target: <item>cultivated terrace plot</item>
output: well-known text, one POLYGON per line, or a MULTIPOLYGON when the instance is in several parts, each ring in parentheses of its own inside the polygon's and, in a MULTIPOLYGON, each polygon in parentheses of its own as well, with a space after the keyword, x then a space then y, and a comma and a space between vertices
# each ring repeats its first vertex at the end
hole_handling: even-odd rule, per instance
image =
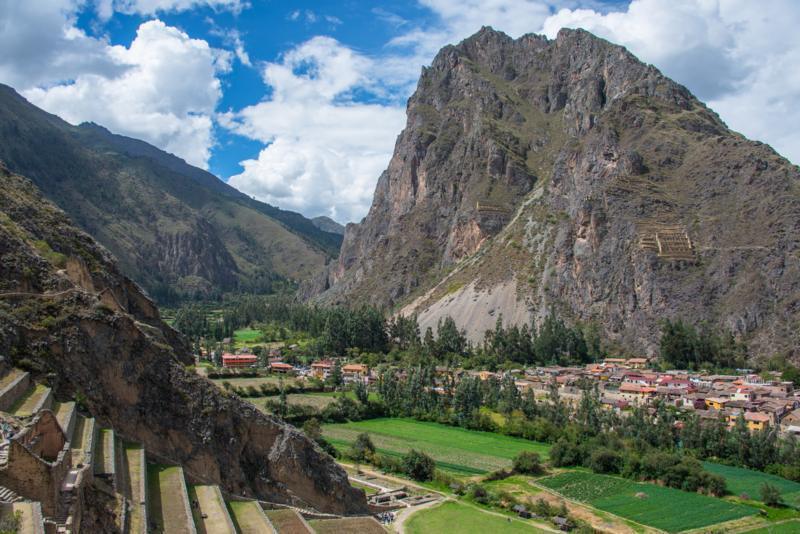
POLYGON ((762 472, 708 462, 702 464, 706 470, 712 473, 717 474, 725 478, 728 491, 732 494, 738 496, 745 495, 751 499, 761 500, 760 489, 765 483, 774 486, 780 491, 785 504, 800 509, 800 483, 762 472))
POLYGON ((309 522, 316 534, 385 534, 386 530, 372 517, 354 517, 350 518, 315 520, 309 522))
POLYGON ((264 512, 277 531, 281 534, 311 534, 312 532, 308 525, 300 515, 296 511, 289 509, 279 509, 275 510, 268 510, 264 512))
POLYGON ((232 518, 238 531, 243 534, 262 534, 272 531, 272 526, 270 522, 259 504, 254 501, 230 501, 229 504, 232 518))
POLYGON ((469 475, 481 474, 509 467, 513 458, 520 452, 525 451, 537 452, 545 459, 550 446, 544 444, 494 433, 475 431, 428 422, 422 422, 411 419, 384 418, 343 424, 325 425, 324 436, 340 449, 346 449, 361 432, 368 432, 378 452, 395 456, 403 454, 412 449, 423 451, 435 460, 439 468, 458 474, 469 475))
POLYGON ((528 534, 545 531, 537 528, 529 523, 496 515, 484 512, 467 505, 452 501, 447 501, 438 506, 421 510, 413 514, 404 526, 404 531, 410 534, 422 534, 436 532, 450 532, 462 534, 468 534, 523 533, 528 534))
POLYGON ((746 534, 795 534, 800 532, 800 520, 794 519, 796 520, 789 520, 782 522, 748 531, 746 531, 746 534))
POLYGON ((656 485, 636 482, 621 478, 580 471, 570 471, 556 475, 539 479, 538 483, 570 499, 586 503, 597 508, 636 522, 670 532, 678 532, 713 525, 758 513, 757 509, 715 498, 656 485))

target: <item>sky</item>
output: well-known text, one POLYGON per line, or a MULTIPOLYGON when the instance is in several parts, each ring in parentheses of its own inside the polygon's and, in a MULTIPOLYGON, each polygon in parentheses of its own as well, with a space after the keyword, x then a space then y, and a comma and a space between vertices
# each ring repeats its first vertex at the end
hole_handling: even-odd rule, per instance
POLYGON ((429 64, 442 45, 457 43, 487 24, 514 37, 533 32, 553 38, 561 27, 581 27, 623 46, 685 86, 713 108, 732 129, 768 144, 795 163, 800 163, 800 0, 389 0, 381 1, 173 0, 0 0, 0 82, 11 85, 36 105, 74 124, 91 120, 121 134, 145 140, 211 172, 251 196, 310 217, 325 215, 343 223, 360 220, 369 209, 377 179, 389 162, 397 136, 405 125, 405 106, 423 66, 429 64))

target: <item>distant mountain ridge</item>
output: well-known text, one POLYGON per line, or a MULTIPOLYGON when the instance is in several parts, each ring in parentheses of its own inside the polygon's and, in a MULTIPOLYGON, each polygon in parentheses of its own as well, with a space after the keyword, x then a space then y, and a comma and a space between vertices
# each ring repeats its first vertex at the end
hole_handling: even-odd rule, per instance
POLYGON ((312 221, 316 227, 324 231, 337 234, 343 236, 345 232, 345 226, 341 224, 326 216, 313 217, 312 221))
POLYGON ((342 236, 321 229, 300 214, 280 209, 250 198, 211 174, 142 141, 114 134, 102 127, 91 123, 73 126, 33 106, 9 87, 0 85, 0 158, 11 170, 31 178, 45 195, 67 212, 78 224, 117 256, 125 272, 158 297, 206 295, 227 291, 267 292, 276 280, 300 280, 318 273, 338 250, 342 236))
POLYGON ((303 288, 323 303, 374 303, 396 312, 417 313, 422 330, 449 314, 476 342, 501 316, 506 323, 538 322, 552 309, 570 322, 592 323, 621 350, 645 355, 657 352, 661 320, 679 318, 736 334, 760 358, 783 352, 800 359, 800 170, 762 143, 750 141, 732 131, 689 91, 621 48, 582 30, 561 30, 554 40, 531 34, 515 39, 488 27, 460 43, 443 48, 423 73, 407 107, 407 124, 397 141, 393 157, 378 182, 370 211, 361 223, 348 225, 340 255, 324 277, 303 288))

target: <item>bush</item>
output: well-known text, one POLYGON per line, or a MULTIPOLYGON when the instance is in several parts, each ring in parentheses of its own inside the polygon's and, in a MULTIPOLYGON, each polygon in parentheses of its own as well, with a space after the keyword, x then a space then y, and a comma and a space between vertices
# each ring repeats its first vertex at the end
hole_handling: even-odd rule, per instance
POLYGON ((513 460, 513 470, 518 473, 532 475, 540 475, 544 471, 541 463, 541 459, 539 454, 532 452, 525 451, 518 454, 513 460))
POLYGON ((391 456, 380 454, 374 455, 373 463, 375 466, 385 472, 390 472, 403 473, 403 463, 398 459, 391 456))
POLYGON ((621 455, 609 449, 600 448, 602 449, 596 449, 591 455, 588 462, 588 467, 596 473, 605 474, 617 474, 622 470, 623 464, 623 459, 621 455))
POLYGON ((760 491, 761 499, 766 505, 775 507, 782 505, 782 499, 781 494, 779 489, 773 485, 766 483, 761 486, 760 491))
POLYGON ((371 461, 375 454, 375 448, 368 433, 360 433, 350 448, 349 455, 353 460, 361 462, 362 461, 371 461))
POLYGON ((477 502, 483 504, 488 504, 490 501, 489 494, 486 489, 481 486, 476 484, 470 490, 470 496, 477 502))
POLYGON ((426 454, 412 449, 403 458, 403 472, 413 479, 419 481, 428 481, 433 479, 435 468, 435 464, 432 458, 426 454))

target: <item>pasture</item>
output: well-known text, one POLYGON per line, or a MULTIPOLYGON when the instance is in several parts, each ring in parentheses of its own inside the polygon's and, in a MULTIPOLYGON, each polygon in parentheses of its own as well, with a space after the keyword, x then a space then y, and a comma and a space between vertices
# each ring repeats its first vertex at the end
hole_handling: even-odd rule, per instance
POLYGON ((676 532, 708 526, 756 514, 758 509, 707 496, 611 476, 600 475, 584 471, 569 471, 537 480, 539 484, 573 500, 586 503, 596 508, 645 525, 671 532, 676 532))
POLYGON ((532 523, 514 519, 510 521, 507 517, 486 513, 467 505, 453 501, 448 501, 437 506, 420 510, 411 515, 404 526, 404 532, 411 534, 420 534, 434 532, 457 532, 461 534, 510 533, 524 533, 529 534, 543 531, 535 527, 532 523))
POLYGON ((795 519, 762 527, 752 530, 747 531, 746 534, 795 534, 800 532, 800 520, 795 519))
POLYGON ((242 328, 244 329, 234 330, 233 339, 237 347, 244 346, 249 346, 261 342, 263 339, 262 331, 248 328, 242 328))
POLYGON ((796 508, 800 507, 800 483, 762 472, 709 462, 704 462, 703 465, 706 470, 712 473, 717 474, 725 478, 729 492, 736 496, 746 495, 752 500, 761 500, 760 489, 764 484, 769 484, 779 488, 785 504, 796 508))
POLYGON ((549 445, 498 434, 471 430, 434 423, 402 418, 382 418, 341 424, 324 425, 323 434, 333 445, 342 450, 347 449, 360 433, 365 432, 369 434, 378 452, 394 456, 400 456, 413 448, 424 452, 432 457, 439 468, 457 475, 476 475, 510 467, 512 459, 522 451, 537 452, 546 460, 549 445))

